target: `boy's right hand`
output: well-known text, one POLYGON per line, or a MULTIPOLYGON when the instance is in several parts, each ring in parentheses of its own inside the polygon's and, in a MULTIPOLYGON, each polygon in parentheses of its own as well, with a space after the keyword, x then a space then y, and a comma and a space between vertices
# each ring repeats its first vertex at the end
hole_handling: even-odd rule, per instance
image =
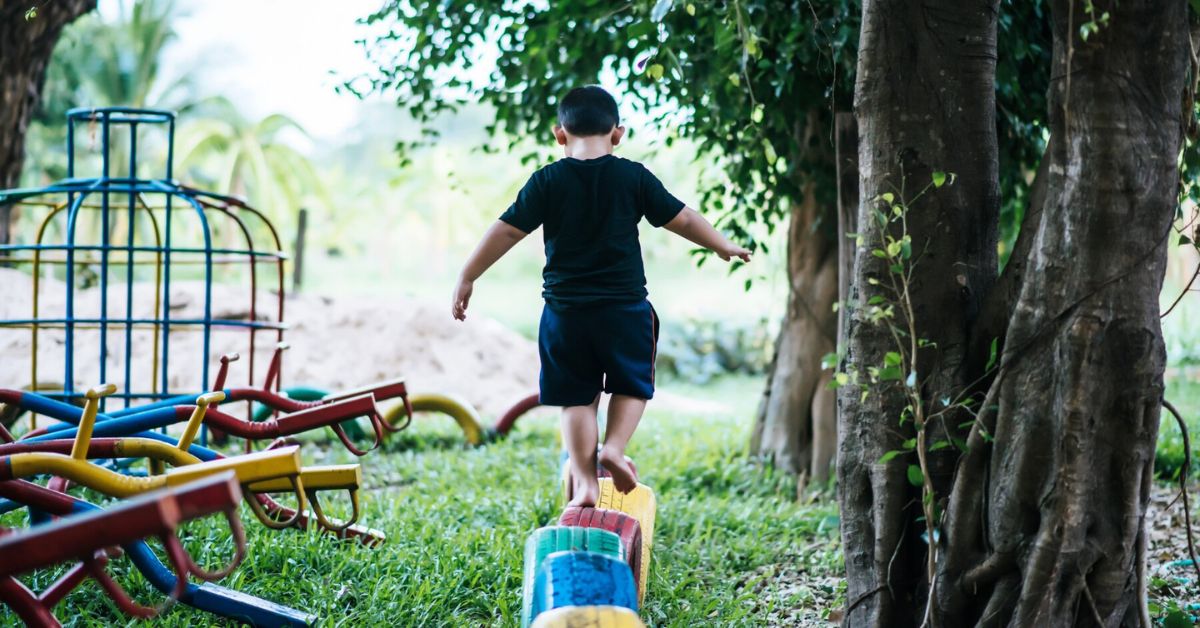
POLYGON ((460 277, 453 294, 452 303, 452 316, 457 320, 461 321, 465 320, 465 315, 473 289, 473 282, 460 277))

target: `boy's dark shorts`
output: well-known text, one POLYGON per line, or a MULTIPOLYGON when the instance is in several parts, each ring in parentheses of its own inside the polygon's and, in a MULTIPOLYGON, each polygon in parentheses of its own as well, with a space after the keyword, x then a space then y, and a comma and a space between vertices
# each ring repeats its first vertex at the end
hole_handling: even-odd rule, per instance
POLYGON ((544 307, 539 327, 539 349, 541 361, 540 402, 545 405, 558 406, 589 405, 601 391, 645 399, 653 398, 654 389, 656 346, 659 329, 658 317, 648 300, 642 300, 631 303, 608 304, 576 309, 556 309, 548 305, 544 307))

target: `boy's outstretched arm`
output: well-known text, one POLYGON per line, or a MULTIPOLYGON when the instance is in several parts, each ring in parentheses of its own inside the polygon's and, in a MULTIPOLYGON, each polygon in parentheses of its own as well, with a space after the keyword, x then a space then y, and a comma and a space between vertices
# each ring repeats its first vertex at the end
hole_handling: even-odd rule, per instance
POLYGON ((487 231, 469 258, 460 274, 453 296, 452 305, 452 316, 458 320, 465 320, 465 315, 473 289, 473 282, 528 234, 505 222, 498 220, 487 231))
POLYGON ((727 261, 735 257, 740 259, 744 262, 749 262, 751 255, 750 251, 733 243, 718 231, 701 215, 690 207, 684 207, 675 217, 664 225, 665 228, 704 248, 714 251, 722 260, 727 261))

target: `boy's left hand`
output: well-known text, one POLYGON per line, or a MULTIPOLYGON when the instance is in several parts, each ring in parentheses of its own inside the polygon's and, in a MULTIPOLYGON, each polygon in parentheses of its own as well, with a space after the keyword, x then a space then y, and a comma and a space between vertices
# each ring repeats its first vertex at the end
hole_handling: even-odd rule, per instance
POLYGON ((729 261, 733 258, 738 258, 746 263, 750 263, 751 251, 742 247, 730 243, 722 249, 717 251, 718 256, 724 261, 729 261))
POLYGON ((473 290, 473 282, 460 277, 455 289, 452 300, 452 316, 457 320, 461 321, 465 320, 465 315, 473 290))

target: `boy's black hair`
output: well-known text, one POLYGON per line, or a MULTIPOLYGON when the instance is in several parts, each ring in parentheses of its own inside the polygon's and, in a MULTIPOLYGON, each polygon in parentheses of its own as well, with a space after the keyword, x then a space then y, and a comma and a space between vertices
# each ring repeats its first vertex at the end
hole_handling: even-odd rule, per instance
POLYGON ((588 85, 570 90, 560 101, 558 107, 558 124, 572 135, 581 137, 607 134, 620 124, 618 108, 614 97, 598 85, 588 85))

